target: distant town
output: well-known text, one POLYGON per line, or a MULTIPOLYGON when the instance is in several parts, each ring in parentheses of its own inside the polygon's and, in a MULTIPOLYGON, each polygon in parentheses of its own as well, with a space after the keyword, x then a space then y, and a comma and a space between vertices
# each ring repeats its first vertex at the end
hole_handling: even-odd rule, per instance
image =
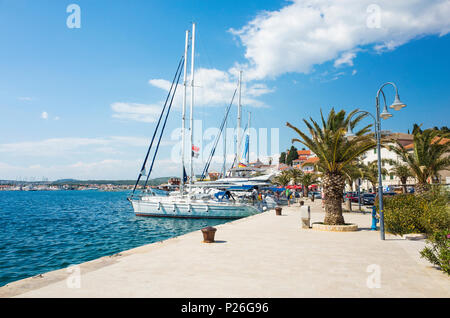
MULTIPOLYGON (((71 190, 89 190, 112 191, 120 191, 131 190, 134 188, 136 181, 132 180, 87 180, 63 179, 62 180, 52 181, 29 181, 7 180, 0 180, 0 191, 48 191, 71 190)), ((149 180, 147 186, 164 188, 166 186, 173 186, 179 183, 179 178, 166 177, 149 180)), ((144 182, 142 181, 137 185, 137 189, 142 189, 144 186, 144 182)))

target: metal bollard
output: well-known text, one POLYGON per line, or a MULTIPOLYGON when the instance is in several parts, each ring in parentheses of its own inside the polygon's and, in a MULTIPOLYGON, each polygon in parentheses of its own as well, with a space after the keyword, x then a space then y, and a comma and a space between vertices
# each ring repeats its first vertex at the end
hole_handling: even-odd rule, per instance
POLYGON ((203 236, 204 240, 202 241, 205 243, 213 243, 215 242, 214 237, 215 237, 215 233, 217 230, 216 228, 209 226, 202 229, 201 229, 203 236))
POLYGON ((377 210, 376 212, 376 206, 373 206, 372 209, 372 223, 371 230, 377 230, 377 224, 379 221, 376 214, 377 210))
POLYGON ((300 211, 302 224, 302 228, 310 228, 311 215, 310 214, 310 206, 301 206, 300 211))
POLYGON ((282 214, 282 208, 280 207, 276 207, 275 210, 277 216, 281 216, 282 214))

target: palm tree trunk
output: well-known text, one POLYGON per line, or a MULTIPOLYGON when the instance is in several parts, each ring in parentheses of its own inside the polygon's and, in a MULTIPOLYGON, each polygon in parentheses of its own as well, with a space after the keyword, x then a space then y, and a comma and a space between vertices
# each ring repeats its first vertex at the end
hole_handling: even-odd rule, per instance
POLYGON ((407 179, 406 179, 402 177, 401 180, 403 190, 403 194, 406 194, 407 192, 407 187, 406 185, 407 179))
POLYGON ((415 193, 418 194, 422 194, 430 190, 430 185, 427 183, 417 183, 415 186, 415 193))
POLYGON ((324 195, 326 199, 324 203, 325 209, 325 215, 324 224, 331 225, 341 225, 345 224, 343 215, 342 214, 342 200, 343 192, 345 185, 345 178, 341 174, 335 173, 325 173, 323 179, 323 187, 324 195))

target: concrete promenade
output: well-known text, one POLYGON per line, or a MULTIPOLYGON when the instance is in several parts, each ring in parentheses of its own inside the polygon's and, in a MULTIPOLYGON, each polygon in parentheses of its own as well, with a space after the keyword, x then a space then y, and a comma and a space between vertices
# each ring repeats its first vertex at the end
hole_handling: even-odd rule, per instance
MULTIPOLYGON (((426 260, 420 259, 419 251, 425 245, 425 241, 411 241, 389 235, 381 242, 379 232, 370 231, 371 214, 345 213, 346 223, 357 223, 360 229, 356 232, 327 232, 301 228, 299 206, 290 207, 283 207, 283 216, 276 216, 274 210, 258 215, 217 226, 216 243, 210 244, 202 243, 202 235, 200 231, 123 252, 118 255, 105 257, 80 265, 80 288, 76 288, 76 280, 72 279, 76 273, 63 269, 12 283, 0 288, 0 297, 450 297, 450 277, 430 266, 426 260)), ((323 214, 320 199, 312 204, 312 222, 323 221, 323 214)))

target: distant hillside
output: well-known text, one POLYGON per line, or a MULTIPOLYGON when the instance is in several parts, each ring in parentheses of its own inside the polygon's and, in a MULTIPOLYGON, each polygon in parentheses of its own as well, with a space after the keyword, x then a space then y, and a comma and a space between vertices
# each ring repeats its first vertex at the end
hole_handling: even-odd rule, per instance
MULTIPOLYGON (((85 180, 65 179, 55 181, 51 183, 54 184, 75 184, 79 185, 94 184, 102 184, 123 185, 134 185, 136 181, 137 180, 85 180)), ((169 182, 167 181, 172 177, 160 177, 162 178, 158 178, 150 179, 148 182, 149 185, 154 186, 162 184, 169 182)), ((143 186, 146 180, 142 180, 138 183, 143 186)))
MULTIPOLYGON (((137 180, 79 180, 73 179, 67 178, 69 179, 61 179, 51 182, 44 182, 47 184, 62 185, 60 184, 75 185, 99 184, 125 185, 134 185, 137 180)), ((168 182, 171 177, 163 177, 159 178, 155 178, 148 181, 148 185, 155 186, 163 184, 168 182)), ((40 183, 44 183, 41 181, 36 181, 34 182, 28 181, 1 180, 0 179, 0 184, 25 184, 40 183)), ((144 185, 145 179, 139 182, 140 185, 144 185)))

